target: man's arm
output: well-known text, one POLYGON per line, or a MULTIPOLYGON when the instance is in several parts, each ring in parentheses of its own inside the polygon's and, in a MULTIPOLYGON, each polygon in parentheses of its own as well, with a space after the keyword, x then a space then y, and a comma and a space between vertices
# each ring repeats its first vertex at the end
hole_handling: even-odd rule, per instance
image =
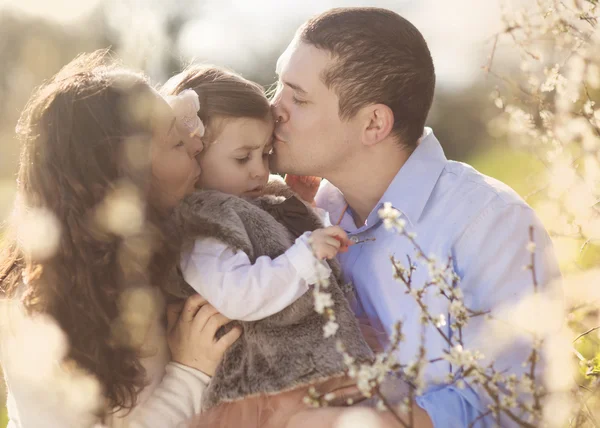
MULTIPOLYGON (((562 308, 562 294, 560 288, 560 273, 550 237, 533 210, 524 203, 507 203, 498 197, 482 210, 456 242, 453 254, 456 272, 461 279, 460 284, 466 308, 478 311, 490 311, 492 318, 482 316, 471 318, 462 332, 465 350, 480 351, 484 356, 482 367, 493 361, 497 371, 520 376, 530 369, 523 367, 531 353, 534 341, 531 334, 518 326, 520 320, 515 318, 515 309, 527 305, 532 306, 530 310, 540 314, 552 312, 550 308, 540 307, 540 300, 533 300, 535 289, 542 294, 562 308), (535 281, 531 270, 526 267, 532 263, 532 249, 535 281), (530 245, 531 235, 536 246, 530 245)), ((491 401, 486 392, 480 387, 461 389, 450 387, 423 396, 421 405, 428 410, 435 426, 439 426, 444 412, 454 410, 467 426, 487 408, 491 401)), ((553 313, 547 322, 548 331, 558 331, 563 319, 560 313, 553 313)), ((505 415, 501 418, 502 426, 510 426, 514 423, 505 415)), ((542 375, 537 364, 537 376, 542 375)), ((485 419, 491 421, 493 417, 489 416, 485 419)), ((515 414, 520 413, 512 409, 515 414)))
MULTIPOLYGON (((532 209, 523 203, 508 204, 498 197, 477 215, 457 240, 453 254, 455 271, 460 278, 460 287, 464 295, 464 303, 467 308, 477 311, 490 311, 492 319, 482 316, 471 318, 462 331, 464 348, 473 351, 480 351, 485 357, 480 366, 485 366, 492 360, 497 371, 520 376, 530 369, 523 367, 532 350, 533 342, 531 334, 516 328, 513 309, 530 303, 533 309, 543 314, 545 308, 535 308, 535 303, 531 299, 534 292, 534 281, 531 270, 523 268, 531 263, 530 227, 535 241, 534 262, 537 290, 560 304, 562 297, 559 285, 560 273, 550 237, 532 209)), ((481 387, 472 385, 465 379, 464 389, 454 385, 443 385, 431 388, 417 399, 417 403, 428 413, 434 427, 466 427, 478 419, 477 427, 492 423, 493 418, 490 414, 484 418, 479 417, 488 411, 489 397, 481 387)), ((562 322, 561 314, 553 314, 555 323, 549 322, 549 329, 556 331, 562 322)), ((501 417, 502 426, 513 426, 514 422, 505 415, 501 417)), ((541 375, 538 364, 537 375, 541 375)), ((520 413, 513 409, 514 414, 520 413)))

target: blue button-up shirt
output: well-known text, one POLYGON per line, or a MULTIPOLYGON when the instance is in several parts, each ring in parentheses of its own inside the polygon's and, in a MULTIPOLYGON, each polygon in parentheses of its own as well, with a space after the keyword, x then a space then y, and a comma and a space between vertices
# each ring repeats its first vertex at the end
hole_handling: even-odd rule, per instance
MULTIPOLYGON (((518 302, 533 291, 531 272, 522 268, 530 262, 531 255, 527 249, 530 225, 534 227, 534 240, 536 244, 536 272, 540 285, 560 276, 549 236, 532 209, 508 186, 482 174, 466 164, 447 160, 441 146, 430 128, 426 128, 418 146, 396 175, 381 199, 369 215, 364 225, 356 226, 342 193, 329 182, 323 181, 316 198, 317 206, 328 211, 333 222, 341 217, 340 225, 351 235, 364 242, 355 245, 339 257, 346 280, 354 284, 361 307, 356 309, 369 318, 372 324, 390 334, 396 321, 402 320, 405 339, 400 346, 399 359, 404 363, 416 359, 421 341, 420 311, 413 297, 405 293, 405 285, 394 279, 389 255, 405 263, 407 254, 415 260, 416 250, 408 239, 386 230, 377 212, 387 201, 400 212, 406 223, 406 231, 416 233, 416 240, 426 255, 435 255, 438 260, 447 260, 451 255, 455 272, 459 277, 466 307, 473 310, 490 311, 518 302)), ((427 390, 416 402, 429 413, 435 427, 466 427, 487 409, 487 400, 479 390, 468 385, 464 388, 443 383, 452 368, 447 362, 428 365, 426 373, 427 390)), ((531 342, 514 340, 501 354, 496 354, 496 368, 522 374, 522 365, 531 351, 531 342)), ((489 320, 484 317, 472 318, 463 332, 464 348, 484 350, 490 347, 485 341, 489 320)), ((448 346, 438 333, 428 329, 425 340, 428 359, 438 358, 448 346)), ((431 314, 443 314, 449 320, 447 300, 428 292, 425 301, 431 314)), ((413 273, 413 285, 424 284, 429 274, 424 266, 413 273)), ((480 420, 477 425, 486 425, 491 419, 480 420)), ((445 326, 446 333, 450 334, 449 326, 445 326)))

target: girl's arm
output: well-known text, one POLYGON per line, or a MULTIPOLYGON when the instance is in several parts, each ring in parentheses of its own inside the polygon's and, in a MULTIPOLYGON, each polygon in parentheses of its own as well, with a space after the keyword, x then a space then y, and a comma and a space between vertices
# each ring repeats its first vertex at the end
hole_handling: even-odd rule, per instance
POLYGON ((185 281, 209 301, 219 312, 231 319, 247 321, 253 321, 265 318, 282 310, 294 302, 308 290, 310 284, 315 284, 322 275, 328 277, 331 271, 328 265, 315 256, 308 240, 311 233, 306 233, 297 239, 294 244, 282 255, 274 259, 264 256, 258 257, 253 265, 247 255, 241 251, 236 252, 218 240, 211 238, 197 239, 191 252, 182 257, 181 267, 185 281))

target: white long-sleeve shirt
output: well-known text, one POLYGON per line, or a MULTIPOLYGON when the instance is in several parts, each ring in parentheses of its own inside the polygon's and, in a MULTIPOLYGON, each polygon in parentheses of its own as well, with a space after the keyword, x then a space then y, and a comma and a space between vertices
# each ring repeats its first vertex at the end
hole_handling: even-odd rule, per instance
POLYGON ((181 268, 185 281, 205 298, 222 314, 233 320, 252 321, 263 319, 282 310, 294 302, 308 290, 310 284, 316 283, 320 275, 331 273, 329 266, 316 258, 308 242, 310 231, 298 238, 292 246, 282 255, 273 259, 266 256, 258 257, 253 265, 244 251, 235 251, 217 239, 211 238, 196 239, 192 251, 182 254, 181 268))
MULTIPOLYGON (((13 337, 3 336, 1 351, 2 362, 8 391, 7 408, 10 420, 7 428, 83 428, 92 427, 96 421, 91 404, 100 399, 99 391, 90 387, 89 383, 74 381, 65 373, 47 369, 59 361, 53 361, 52 351, 62 339, 58 336, 51 340, 52 334, 25 334, 17 328, 13 337), (37 346, 39 355, 22 355, 24 351, 35 351, 37 346), (39 365, 29 364, 38 361, 39 365)), ((157 320, 148 334, 144 348, 153 351, 152 355, 141 359, 149 383, 139 394, 138 403, 130 412, 123 410, 109 416, 106 426, 113 428, 174 428, 183 426, 195 415, 199 414, 202 395, 210 378, 200 371, 170 361, 170 356, 164 329, 157 320)), ((40 330, 33 326, 35 332, 47 330, 40 330)))

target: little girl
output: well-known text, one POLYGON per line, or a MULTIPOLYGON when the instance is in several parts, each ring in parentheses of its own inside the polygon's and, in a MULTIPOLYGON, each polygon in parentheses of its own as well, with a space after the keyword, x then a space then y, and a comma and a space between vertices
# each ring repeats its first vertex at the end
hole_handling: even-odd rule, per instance
POLYGON ((363 338, 338 281, 339 269, 332 259, 350 243, 345 232, 337 226, 323 228, 317 216, 280 180, 269 180, 268 159, 274 126, 268 101, 261 87, 234 74, 214 67, 193 67, 172 78, 162 92, 177 96, 171 103, 190 131, 203 135, 204 148, 198 159, 202 171, 197 185, 201 190, 185 199, 173 216, 174 240, 184 247, 180 270, 187 284, 173 280, 165 291, 172 297, 183 298, 197 291, 227 317, 241 321, 243 335, 225 355, 202 398, 204 410, 213 409, 201 417, 201 423, 210 426, 243 426, 278 426, 275 420, 301 402, 309 384, 326 393, 349 382, 343 378, 345 367, 341 356, 336 350, 336 341, 341 340, 352 355, 359 360, 371 358, 371 352, 363 338), (305 292, 323 276, 327 277, 338 328, 335 338, 324 338, 325 318, 315 311, 312 294, 305 292))

